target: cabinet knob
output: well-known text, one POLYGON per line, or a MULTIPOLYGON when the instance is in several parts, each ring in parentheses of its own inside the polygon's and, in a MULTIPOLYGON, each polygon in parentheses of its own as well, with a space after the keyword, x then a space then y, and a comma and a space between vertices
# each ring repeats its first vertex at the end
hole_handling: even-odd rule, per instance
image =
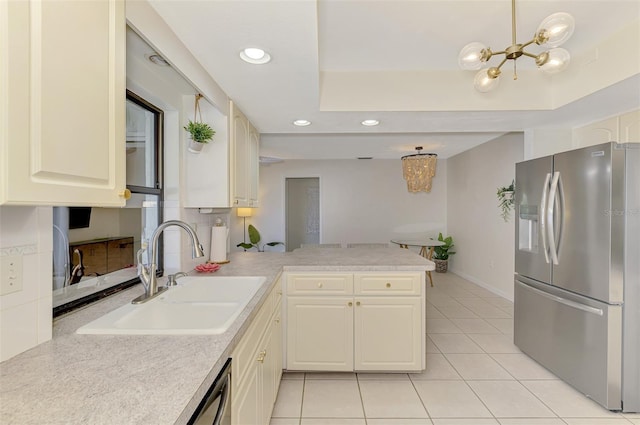
POLYGON ((359 302, 358 300, 356 303, 356 306, 360 306, 361 304, 360 300, 359 302))
POLYGON ((322 288, 323 287, 323 283, 321 282, 320 281, 317 285, 318 288, 322 288))
POLYGON ((275 321, 276 324, 280 323, 280 318, 276 318, 275 321))
POLYGON ((352 302, 348 302, 348 306, 350 307, 354 305, 353 304, 352 302))
POLYGON ((391 288, 391 283, 386 283, 386 287, 389 288, 391 288))
POLYGON ((118 193, 118 196, 125 199, 125 200, 129 200, 131 197, 131 191, 128 189, 124 189, 118 193))
POLYGON ((262 350, 259 354, 257 361, 260 363, 264 363, 265 358, 267 353, 266 350, 262 350))

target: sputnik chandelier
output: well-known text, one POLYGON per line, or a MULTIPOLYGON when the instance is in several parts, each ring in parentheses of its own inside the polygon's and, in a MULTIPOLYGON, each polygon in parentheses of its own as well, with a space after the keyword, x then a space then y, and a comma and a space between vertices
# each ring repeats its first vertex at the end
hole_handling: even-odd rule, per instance
POLYGON ((514 60, 514 71, 513 78, 517 80, 516 60, 523 55, 534 59, 537 66, 545 73, 552 74, 563 71, 569 64, 570 56, 568 51, 558 47, 568 40, 573 33, 575 25, 573 17, 569 14, 564 12, 553 13, 542 21, 532 39, 522 44, 516 42, 516 14, 515 0, 512 0, 512 44, 502 51, 494 52, 488 47, 479 42, 472 42, 463 47, 459 55, 459 65, 466 70, 475 70, 482 69, 475 75, 474 86, 479 92, 487 92, 497 87, 499 83, 500 69, 508 60, 514 60), (550 47, 551 49, 537 55, 525 51, 524 49, 533 43, 550 47), (480 68, 494 56, 503 54, 505 57, 498 65, 487 69, 480 68))
POLYGON ((430 192, 432 187, 432 179, 436 173, 437 154, 433 153, 421 153, 422 147, 418 145, 415 149, 418 153, 410 155, 406 155, 401 158, 404 178, 407 182, 407 188, 409 192, 430 192))

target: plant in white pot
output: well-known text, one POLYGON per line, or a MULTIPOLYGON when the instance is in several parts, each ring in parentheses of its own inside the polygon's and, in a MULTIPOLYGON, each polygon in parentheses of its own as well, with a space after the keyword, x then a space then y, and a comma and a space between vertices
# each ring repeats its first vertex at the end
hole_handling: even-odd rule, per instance
POLYGON ((188 150, 191 152, 196 153, 200 152, 205 144, 212 140, 216 132, 206 123, 202 122, 202 118, 199 105, 199 101, 203 96, 197 93, 195 102, 194 121, 190 120, 187 126, 183 128, 190 133, 190 142, 188 150), (198 114, 200 117, 200 121, 197 121, 198 114))
POLYGON ((501 216, 505 222, 508 222, 510 216, 510 212, 514 207, 514 186, 515 182, 513 181, 509 186, 503 187, 498 188, 497 192, 497 196, 499 201, 499 207, 501 211, 501 216))
POLYGON ((434 247, 434 252, 432 260, 433 260, 436 266, 435 271, 439 273, 446 273, 448 269, 448 260, 449 256, 456 253, 449 250, 454 246, 452 236, 443 237, 442 233, 439 232, 438 241, 443 242, 443 245, 434 247))

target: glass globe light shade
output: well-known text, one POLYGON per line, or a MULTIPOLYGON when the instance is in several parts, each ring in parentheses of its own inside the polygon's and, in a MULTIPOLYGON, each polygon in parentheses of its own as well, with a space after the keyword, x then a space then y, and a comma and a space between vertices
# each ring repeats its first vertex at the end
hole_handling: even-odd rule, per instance
POLYGON ((482 51, 488 49, 485 45, 479 42, 472 42, 463 47, 460 52, 458 57, 459 65, 462 69, 469 70, 475 70, 480 69, 482 65, 487 59, 483 60, 482 51))
POLYGON ((549 56, 547 61, 539 67, 542 71, 548 74, 555 74, 560 72, 566 69, 570 62, 570 55, 568 51, 562 48, 554 48, 547 52, 549 56))
POLYGON ((544 44, 550 47, 558 47, 568 40, 573 34, 575 27, 575 23, 574 19, 570 14, 563 12, 559 12, 551 15, 544 19, 539 26, 536 32, 536 34, 544 33, 547 39, 544 43, 538 43, 540 44, 544 44))
POLYGON ((481 69, 476 75, 474 79, 474 86, 477 91, 484 93, 488 92, 498 87, 499 83, 499 77, 493 78, 489 76, 487 69, 481 69))

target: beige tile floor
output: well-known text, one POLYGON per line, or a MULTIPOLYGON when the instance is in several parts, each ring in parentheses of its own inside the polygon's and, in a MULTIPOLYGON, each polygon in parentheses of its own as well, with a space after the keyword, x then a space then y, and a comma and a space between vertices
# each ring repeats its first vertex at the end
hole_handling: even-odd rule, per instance
POLYGON ((567 425, 640 425, 640 414, 623 414, 609 412, 573 389, 520 351, 512 342, 513 330, 513 303, 450 272, 446 274, 434 274, 434 288, 427 288, 427 368, 423 373, 399 374, 344 373, 284 373, 270 425, 567 425))

